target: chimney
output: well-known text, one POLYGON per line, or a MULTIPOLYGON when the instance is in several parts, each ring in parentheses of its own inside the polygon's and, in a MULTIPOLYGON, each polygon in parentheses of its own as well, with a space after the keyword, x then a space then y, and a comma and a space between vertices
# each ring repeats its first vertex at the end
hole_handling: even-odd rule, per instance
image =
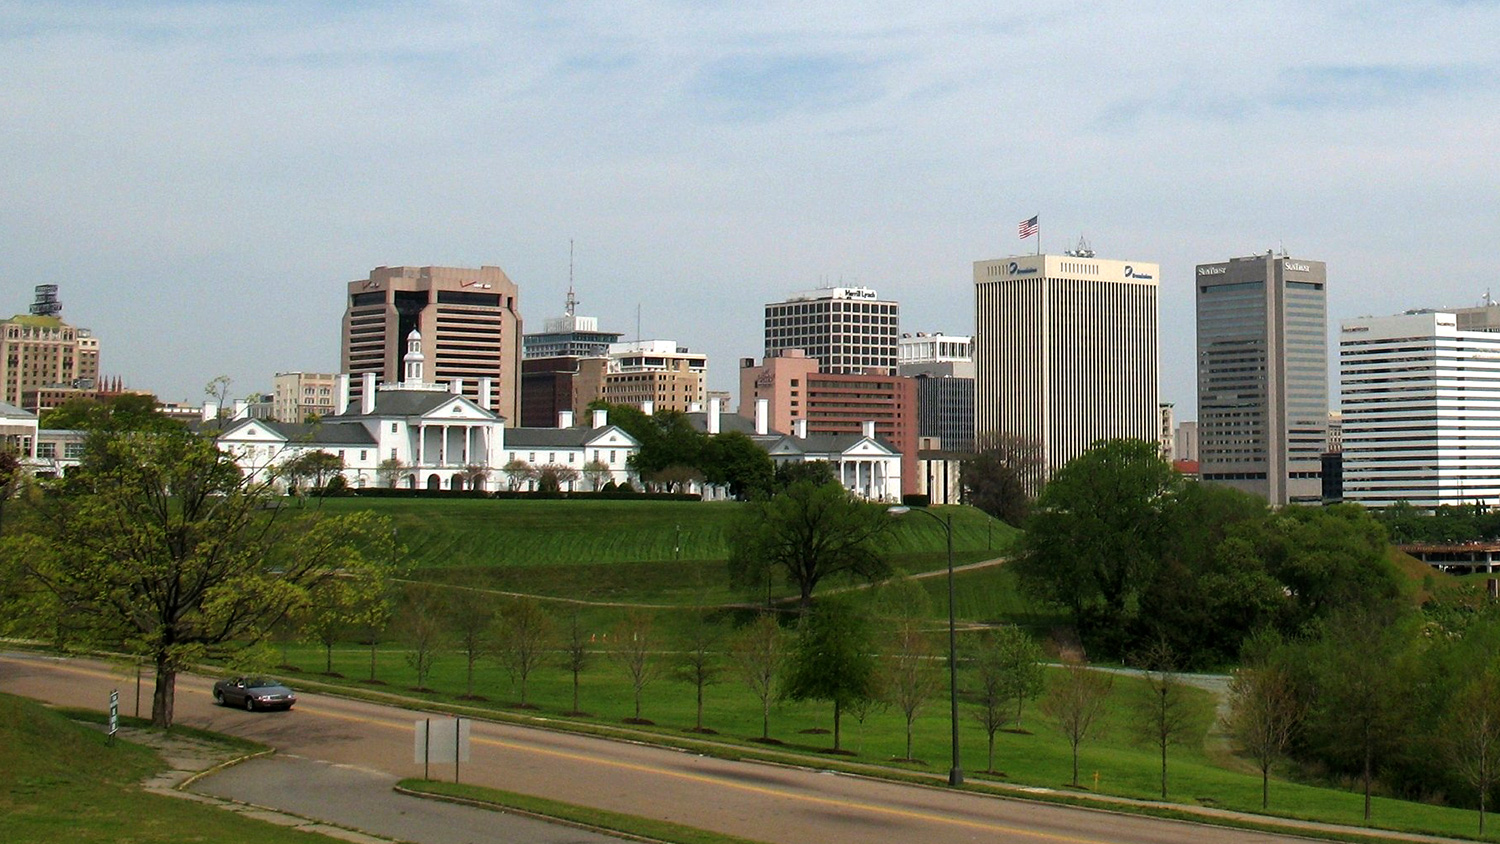
POLYGON ((205 422, 213 421, 217 417, 218 409, 217 403, 212 401, 205 401, 201 410, 201 419, 205 422))
POLYGON ((872 420, 862 422, 863 436, 870 439, 874 439, 876 436, 876 423, 872 420))
POLYGON ((795 420, 793 424, 794 428, 794 435, 799 439, 807 439, 807 419, 803 418, 795 420))
POLYGON ((709 399, 709 408, 706 419, 706 432, 710 435, 718 435, 721 431, 721 399, 717 398, 709 399))
POLYGON ((646 400, 641 403, 641 412, 648 417, 654 415, 654 402, 650 400, 646 400))
POLYGON ((361 415, 373 415, 375 409, 376 391, 375 372, 364 372, 362 378, 361 415))
POLYGON ((350 386, 349 375, 346 373, 341 373, 336 376, 336 397, 337 404, 336 415, 340 415, 347 412, 350 398, 350 386))
POLYGON ((249 408, 248 401, 243 399, 235 399, 232 406, 233 412, 231 418, 233 420, 239 420, 247 418, 249 408))
POLYGON ((592 411, 592 429, 598 429, 608 426, 607 411, 599 409, 592 411))
POLYGON ((574 423, 574 415, 572 410, 563 410, 558 412, 558 429, 565 429, 572 428, 574 423))
POLYGON ((697 402, 690 402, 688 405, 688 413, 698 413, 703 412, 703 407, 701 403, 697 402))
POLYGON ((755 408, 755 430, 757 435, 764 436, 768 434, 769 398, 757 398, 755 408))
POLYGON ((463 394, 463 378, 454 378, 450 380, 450 391, 452 394, 462 396, 463 394))
POLYGON ((492 379, 488 377, 483 377, 478 380, 479 388, 479 406, 485 410, 492 410, 491 401, 492 379))

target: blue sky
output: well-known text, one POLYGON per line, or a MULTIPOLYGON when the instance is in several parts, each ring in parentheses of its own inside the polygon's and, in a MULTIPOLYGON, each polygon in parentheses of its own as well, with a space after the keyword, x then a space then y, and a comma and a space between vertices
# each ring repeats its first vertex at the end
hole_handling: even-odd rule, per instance
POLYGON ((614 3, 0 3, 0 312, 23 312, 36 283, 59 283, 67 319, 99 333, 106 372, 169 399, 198 401, 209 378, 228 373, 240 393, 269 388, 273 371, 335 369, 344 284, 383 264, 501 265, 517 283, 529 326, 561 311, 572 238, 581 310, 632 336, 639 305, 644 336, 672 338, 710 355, 711 387, 735 389, 738 358, 761 355, 762 304, 826 282, 861 283, 901 302, 903 331, 972 332, 972 261, 1033 250, 1014 236, 1017 220, 1040 214, 1044 248, 1056 252, 1085 235, 1101 256, 1162 264, 1162 396, 1194 416, 1192 264, 1276 249, 1329 263, 1330 319, 1477 303, 1491 283, 1500 238, 1500 4, 1489 2, 1034 3, 711 4, 637 1, 614 3))

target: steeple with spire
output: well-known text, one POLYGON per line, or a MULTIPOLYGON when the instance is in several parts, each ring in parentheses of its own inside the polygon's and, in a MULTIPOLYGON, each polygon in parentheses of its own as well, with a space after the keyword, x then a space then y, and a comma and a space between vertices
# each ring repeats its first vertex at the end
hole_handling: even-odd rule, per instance
POLYGON ((407 389, 419 389, 424 385, 423 366, 425 358, 421 350, 421 334, 414 328, 407 337, 407 351, 403 358, 404 370, 403 387, 407 389))

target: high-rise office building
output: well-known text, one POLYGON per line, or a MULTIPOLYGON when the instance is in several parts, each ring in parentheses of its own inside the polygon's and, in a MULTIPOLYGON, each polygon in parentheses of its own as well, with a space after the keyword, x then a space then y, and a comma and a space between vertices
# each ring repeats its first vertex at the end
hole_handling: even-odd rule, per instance
POLYGON ((520 418, 519 367, 522 346, 517 287, 498 266, 476 268, 426 267, 379 267, 366 279, 349 282, 347 307, 343 322, 341 366, 351 377, 351 401, 360 403, 364 372, 373 372, 382 383, 401 382, 405 339, 415 329, 422 336, 422 354, 429 363, 428 378, 436 383, 459 384, 463 395, 513 423, 520 418), (487 386, 491 395, 481 398, 478 392, 487 386))
POLYGON ((608 357, 610 345, 619 341, 620 332, 599 331, 597 318, 576 315, 577 301, 570 287, 562 316, 545 319, 543 332, 524 335, 521 368, 521 426, 547 428, 556 425, 561 411, 573 411, 576 418, 583 419, 586 401, 580 401, 578 379, 583 359, 608 357))
POLYGON ((1341 377, 1343 498, 1377 508, 1401 501, 1424 507, 1481 502, 1493 506, 1500 497, 1500 307, 1412 312, 1396 316, 1355 318, 1342 322, 1339 340, 1341 377))
POLYGON ((786 300, 765 305, 765 357, 774 357, 789 349, 800 349, 817 361, 821 372, 839 374, 862 374, 872 370, 889 376, 896 373, 899 329, 899 306, 896 302, 880 300, 873 289, 862 287, 833 287, 795 294, 786 300))
POLYGON ((939 443, 935 447, 947 452, 972 452, 974 448, 974 410, 975 368, 972 337, 919 332, 914 335, 903 334, 898 343, 898 374, 915 379, 919 438, 935 438, 939 443))
POLYGON ((707 355, 692 352, 672 340, 644 340, 611 344, 605 356, 580 359, 574 391, 578 419, 589 403, 601 399, 607 402, 644 408, 649 403, 653 411, 673 411, 685 413, 706 403, 707 355))
POLYGON ((95 396, 99 374, 99 342, 88 329, 75 327, 62 321, 57 285, 48 284, 35 287, 35 299, 28 312, 0 322, 0 401, 36 413, 48 410, 69 396, 95 396))
POLYGON ((347 408, 336 406, 338 393, 338 373, 315 373, 295 371, 291 372, 279 372, 274 374, 270 418, 284 423, 303 423, 310 417, 323 417, 342 414, 347 408))
POLYGON ((1203 481, 1222 483, 1263 496, 1273 505, 1321 501, 1321 456, 1325 446, 1327 422, 1326 265, 1321 262, 1269 253, 1196 266, 1196 291, 1199 457, 1203 481))
POLYGON ((1102 439, 1131 438, 1155 443, 1158 439, 1158 266, 1151 263, 1098 259, 1089 251, 1059 255, 1024 256, 974 262, 976 309, 976 436, 982 441, 987 434, 1013 435, 1036 442, 1042 451, 1044 477, 1028 479, 1034 485, 1102 439))

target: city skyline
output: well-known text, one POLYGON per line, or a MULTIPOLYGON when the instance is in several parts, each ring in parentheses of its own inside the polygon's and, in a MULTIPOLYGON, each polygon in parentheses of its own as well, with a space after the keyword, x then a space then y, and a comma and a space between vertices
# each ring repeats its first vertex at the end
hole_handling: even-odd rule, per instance
POLYGON ((0 91, 13 118, 0 136, 0 187, 11 200, 0 211, 0 303, 22 313, 36 283, 60 284, 65 320, 101 337, 102 372, 170 400, 199 401, 209 378, 228 373, 238 393, 269 389, 274 371, 336 369, 343 283, 379 265, 501 266, 516 283, 528 331, 560 313, 570 277, 568 240, 577 246, 571 274, 584 312, 633 339, 639 303, 643 338, 671 337, 710 356, 710 389, 733 388, 734 361, 760 353, 762 305, 822 284, 868 285, 902 306, 901 330, 972 334, 972 262, 1034 252, 1037 241, 1016 239, 1016 222, 1039 214, 1043 252, 1059 253, 1085 235, 1100 254, 1131 255, 1161 265, 1161 399, 1194 408, 1192 268, 1203 261, 1275 251, 1317 256, 1329 265, 1329 320, 1478 303, 1489 279, 1475 246, 1500 236, 1493 140, 1500 132, 1500 75, 1490 47, 1500 34, 1500 4, 1438 2, 1319 8, 1273 2, 1212 14, 1187 4, 1136 11, 1121 4, 1000 14, 981 6, 715 9, 418 5, 375 9, 326 5, 19 5, 0 9, 0 91))

